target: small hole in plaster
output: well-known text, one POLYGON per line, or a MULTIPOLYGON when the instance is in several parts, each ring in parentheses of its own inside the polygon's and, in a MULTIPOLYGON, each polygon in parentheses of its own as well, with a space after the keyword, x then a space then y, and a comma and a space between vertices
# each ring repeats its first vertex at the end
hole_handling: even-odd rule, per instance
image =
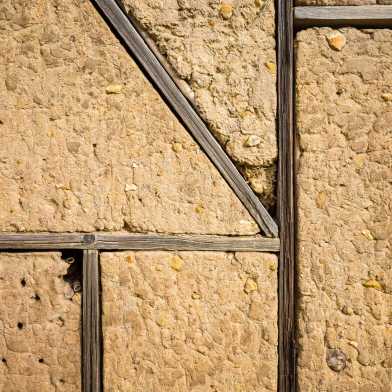
POLYGON ((22 287, 25 287, 26 286, 26 282, 25 278, 23 278, 20 283, 21 283, 22 287))
POLYGON ((22 322, 18 322, 17 326, 18 328, 19 329, 23 329, 24 326, 22 322))

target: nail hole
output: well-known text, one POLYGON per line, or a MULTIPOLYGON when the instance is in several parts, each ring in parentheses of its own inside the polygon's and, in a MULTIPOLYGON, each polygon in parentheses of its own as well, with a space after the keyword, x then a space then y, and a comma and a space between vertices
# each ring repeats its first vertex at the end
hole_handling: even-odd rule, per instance
POLYGON ((35 294, 32 298, 36 300, 36 301, 40 301, 40 296, 37 294, 35 294))
POLYGON ((2 358, 2 362, 4 363, 8 363, 7 362, 6 358, 2 358))
POLYGON ((26 280, 23 278, 20 283, 21 283, 22 287, 25 287, 26 285, 26 280))
POLYGON ((66 382, 62 379, 59 379, 59 382, 62 384, 66 382))
POLYGON ((40 363, 44 363, 44 359, 43 358, 39 358, 38 362, 40 363))
POLYGON ((19 322, 18 323, 17 325, 18 329, 23 329, 23 325, 24 327, 23 323, 19 322))

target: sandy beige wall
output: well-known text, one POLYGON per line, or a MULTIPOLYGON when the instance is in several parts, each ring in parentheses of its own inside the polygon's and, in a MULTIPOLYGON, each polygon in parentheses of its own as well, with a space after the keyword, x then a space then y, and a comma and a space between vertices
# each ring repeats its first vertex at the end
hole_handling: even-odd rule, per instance
POLYGON ((324 28, 302 31, 297 36, 297 123, 300 149, 298 183, 299 226, 298 231, 298 333, 299 355, 298 362, 299 392, 330 391, 389 392, 392 380, 392 256, 391 252, 392 218, 392 137, 392 30, 359 30, 346 28, 338 31, 324 28))
POLYGON ((125 7, 151 37, 159 51, 170 65, 185 92, 191 98, 201 114, 233 160, 237 163, 255 191, 268 206, 275 204, 275 192, 277 149, 276 132, 276 65, 275 42, 275 19, 274 0, 168 0, 164 1, 146 0, 124 0, 125 7))
POLYGON ((101 254, 103 319, 105 386, 107 392, 134 392, 157 391, 167 392, 244 391, 277 391, 277 259, 276 255, 256 253, 170 252, 117 252, 101 254))
POLYGON ((258 232, 257 226, 213 166, 172 114, 110 31, 89 1, 74 0, 70 2, 45 0, 38 2, 6 0, 2 5, 0 13, 0 74, 4 76, 0 82, 0 231, 68 231, 123 230, 143 232, 226 234, 252 234, 258 232))
POLYGON ((67 265, 58 253, 0 253, 0 390, 6 392, 52 392, 57 391, 80 392, 80 294, 74 294, 68 283, 62 278, 67 272, 67 265))

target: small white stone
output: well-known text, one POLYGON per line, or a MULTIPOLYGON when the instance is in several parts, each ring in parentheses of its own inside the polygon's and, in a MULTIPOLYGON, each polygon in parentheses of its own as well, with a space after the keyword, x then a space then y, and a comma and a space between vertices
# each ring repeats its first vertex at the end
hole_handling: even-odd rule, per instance
POLYGON ((258 136, 254 135, 250 135, 245 142, 245 146, 250 147, 256 146, 260 144, 261 142, 261 138, 258 136))
POLYGON ((135 191, 139 188, 134 184, 126 184, 125 187, 125 191, 127 192, 131 191, 135 191))

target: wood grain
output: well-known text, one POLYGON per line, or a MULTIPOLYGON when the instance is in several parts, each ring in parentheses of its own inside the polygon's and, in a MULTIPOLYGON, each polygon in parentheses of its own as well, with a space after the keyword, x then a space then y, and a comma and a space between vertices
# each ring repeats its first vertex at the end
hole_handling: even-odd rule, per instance
POLYGON ((92 0, 92 2, 104 17, 128 51, 134 58, 172 110, 201 147, 209 158, 266 235, 270 237, 278 237, 278 226, 258 198, 254 193, 220 145, 210 132, 203 121, 170 76, 133 25, 131 21, 115 0, 92 0))
POLYGON ((70 233, 38 233, 40 234, 32 233, 2 233, 0 236, 0 249, 16 249, 14 250, 23 249, 44 249, 48 250, 53 249, 83 249, 91 247, 94 240, 94 234, 70 233))
POLYGON ((102 353, 101 330, 101 324, 99 278, 99 268, 98 251, 94 250, 85 250, 83 254, 83 281, 82 304, 82 378, 83 392, 101 392, 102 388, 102 353))
POLYGON ((278 238, 267 238, 260 236, 233 237, 227 236, 201 235, 180 235, 115 233, 101 234, 96 233, 88 234, 48 233, 35 234, 27 233, 19 234, 11 233, 7 234, 3 233, 0 237, 0 250, 40 250, 63 249, 91 249, 110 250, 115 249, 122 250, 182 250, 205 251, 233 251, 237 252, 246 251, 275 252, 279 252, 280 242, 278 238))
POLYGON ((260 237, 229 237, 205 235, 182 235, 141 235, 137 234, 133 235, 111 235, 97 234, 97 249, 148 250, 164 250, 215 251, 250 252, 254 251, 267 252, 279 252, 279 239, 273 238, 272 239, 260 237))
POLYGON ((392 27, 392 6, 386 5, 371 5, 369 6, 313 6, 295 7, 294 12, 294 19, 295 27, 300 28, 315 26, 343 26, 366 27, 374 28, 379 27, 392 27))
POLYGON ((279 267, 279 284, 278 288, 279 304, 279 367, 278 378, 279 392, 294 392, 296 388, 296 360, 295 337, 295 176, 295 165, 294 100, 293 14, 292 9, 294 0, 278 0, 278 119, 279 141, 278 198, 278 211, 280 230, 281 247, 279 267))

